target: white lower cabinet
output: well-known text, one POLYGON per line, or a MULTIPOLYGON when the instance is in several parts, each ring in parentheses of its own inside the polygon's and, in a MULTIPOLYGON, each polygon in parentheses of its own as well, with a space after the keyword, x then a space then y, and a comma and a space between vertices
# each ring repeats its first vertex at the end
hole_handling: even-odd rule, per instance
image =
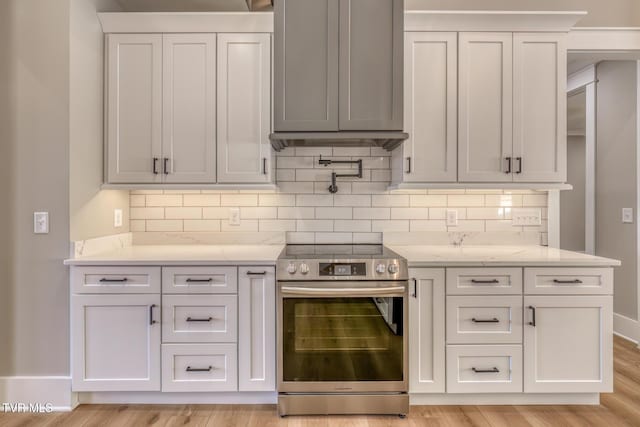
POLYGON ((162 392, 203 392, 236 391, 238 386, 237 377, 237 348, 235 344, 162 344, 162 392))
POLYGON ((91 295, 73 295, 71 316, 72 334, 72 390, 76 392, 87 391, 160 391, 160 294, 91 295))
POLYGON ((446 303, 447 311, 446 327, 448 344, 487 344, 522 343, 522 296, 449 296, 446 303))
POLYGON ((555 296, 525 296, 524 337, 524 391, 531 393, 576 393, 613 392, 612 315, 612 296, 555 296))
POLYGON ((447 347, 447 393, 520 393, 523 389, 522 345, 453 345, 447 347))
POLYGON ((240 391, 272 391, 276 389, 276 311, 275 268, 271 267, 239 267, 238 298, 239 302, 238 321, 238 351, 239 380, 238 386, 240 391))
POLYGON ((411 277, 409 303, 409 392, 414 393, 445 393, 445 269, 416 268, 408 270, 411 277))
POLYGON ((237 342, 237 295, 163 295, 162 335, 163 343, 190 342, 202 343, 209 342, 237 342))

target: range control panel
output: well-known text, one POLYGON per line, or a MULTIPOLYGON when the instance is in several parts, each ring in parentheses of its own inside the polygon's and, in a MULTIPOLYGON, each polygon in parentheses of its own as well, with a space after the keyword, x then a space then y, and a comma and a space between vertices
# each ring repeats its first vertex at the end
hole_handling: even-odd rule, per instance
POLYGON ((319 263, 319 276, 366 276, 366 263, 319 263))

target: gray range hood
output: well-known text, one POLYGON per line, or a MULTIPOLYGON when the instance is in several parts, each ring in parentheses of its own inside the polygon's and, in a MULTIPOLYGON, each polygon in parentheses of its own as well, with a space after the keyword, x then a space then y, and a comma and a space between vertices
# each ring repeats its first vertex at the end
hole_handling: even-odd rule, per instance
POLYGON ((379 146, 391 150, 399 146, 408 136, 403 130, 403 66, 404 0, 274 0, 274 132, 269 136, 275 150, 294 145, 333 146, 379 146))

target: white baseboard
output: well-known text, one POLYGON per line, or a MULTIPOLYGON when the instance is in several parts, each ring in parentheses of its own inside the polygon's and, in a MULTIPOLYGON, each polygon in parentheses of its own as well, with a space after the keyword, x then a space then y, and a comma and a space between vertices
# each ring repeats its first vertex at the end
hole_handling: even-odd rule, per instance
POLYGON ((637 321, 617 313, 614 313, 613 323, 614 333, 615 334, 623 338, 638 344, 640 340, 640 322, 637 321))
POLYGON ((410 404, 413 405, 599 405, 601 396, 597 393, 575 393, 571 394, 563 393, 556 394, 528 393, 500 393, 494 394, 487 393, 483 394, 410 394, 410 404))
POLYGON ((4 410, 2 403, 14 404, 35 404, 46 405, 53 411, 59 412, 72 410, 75 406, 71 390, 71 378, 60 376, 11 376, 7 377, 0 377, 0 412, 4 410))
POLYGON ((277 392, 272 392, 178 392, 86 392, 78 393, 78 402, 81 404, 273 404, 277 403, 277 392))

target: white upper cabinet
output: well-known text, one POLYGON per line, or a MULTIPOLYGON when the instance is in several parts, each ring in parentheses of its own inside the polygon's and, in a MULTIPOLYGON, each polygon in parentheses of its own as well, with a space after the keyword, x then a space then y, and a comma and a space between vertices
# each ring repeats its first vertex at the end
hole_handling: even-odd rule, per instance
POLYGON ((405 36, 404 119, 404 130, 410 135, 401 148, 393 151, 393 162, 399 166, 394 169, 394 181, 415 182, 455 182, 457 177, 456 168, 457 142, 457 78, 457 32, 406 32, 405 36))
POLYGON ((216 114, 216 34, 164 34, 163 39, 163 107, 162 170, 165 183, 208 183, 215 182, 215 156, 216 142, 215 138, 216 114))
POLYGON ((513 111, 513 135, 514 181, 523 182, 566 182, 566 58, 565 35, 557 33, 515 33, 513 41, 514 98, 513 111))
POLYGON ((218 172, 218 183, 267 183, 271 181, 271 147, 269 139, 271 112, 271 102, 270 98, 271 88, 271 34, 257 34, 237 33, 237 34, 218 34, 218 126, 217 130, 218 140, 217 154, 218 172))
POLYGON ((108 34, 106 108, 107 143, 106 181, 111 184, 266 184, 272 183, 271 147, 268 139, 271 127, 271 35, 267 33, 245 33, 108 34))
POLYGON ((162 129, 162 34, 109 34, 107 40, 107 76, 108 84, 105 96, 107 100, 106 129, 106 139, 108 148, 107 179, 109 183, 153 183, 161 181, 162 129))
POLYGON ((459 181, 468 182, 505 182, 512 181, 512 169, 509 165, 512 155, 512 33, 460 33, 459 38, 459 134, 458 159, 459 181))

